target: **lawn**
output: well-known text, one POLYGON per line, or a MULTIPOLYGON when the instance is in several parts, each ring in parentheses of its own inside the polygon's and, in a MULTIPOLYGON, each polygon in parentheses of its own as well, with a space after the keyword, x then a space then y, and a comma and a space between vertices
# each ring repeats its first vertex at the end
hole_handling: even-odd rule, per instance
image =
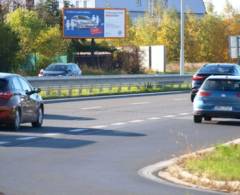
POLYGON ((203 176, 208 178, 211 179, 223 181, 240 181, 240 147, 239 143, 234 145, 226 146, 217 146, 215 150, 212 152, 204 154, 198 155, 189 159, 186 159, 183 163, 183 167, 189 172, 199 176, 203 176))

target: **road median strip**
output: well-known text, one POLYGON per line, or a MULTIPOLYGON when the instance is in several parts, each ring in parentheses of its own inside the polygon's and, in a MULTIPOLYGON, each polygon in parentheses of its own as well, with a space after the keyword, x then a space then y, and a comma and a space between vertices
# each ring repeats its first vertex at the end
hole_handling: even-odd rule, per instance
MULTIPOLYGON (((227 180, 226 176, 218 178, 213 175, 208 174, 204 171, 200 173, 195 171, 195 172, 189 170, 184 164, 190 160, 194 159, 193 166, 196 166, 201 160, 205 160, 206 158, 210 158, 215 155, 218 155, 218 161, 220 162, 224 161, 219 158, 220 155, 218 153, 219 147, 222 148, 224 154, 232 148, 235 149, 240 149, 240 139, 236 139, 217 147, 213 147, 182 156, 165 161, 154 164, 144 168, 139 171, 139 174, 144 177, 152 180, 156 182, 163 183, 167 184, 180 185, 186 188, 192 188, 205 190, 210 191, 217 191, 220 193, 231 193, 240 194, 240 182, 239 175, 236 177, 230 175, 227 180)), ((227 157, 233 161, 237 160, 236 165, 240 161, 239 157, 240 155, 239 153, 233 155, 236 156, 236 160, 230 157, 227 157)), ((226 164, 223 170, 226 172, 229 172, 226 164)), ((235 173, 236 176, 236 170, 235 173)))

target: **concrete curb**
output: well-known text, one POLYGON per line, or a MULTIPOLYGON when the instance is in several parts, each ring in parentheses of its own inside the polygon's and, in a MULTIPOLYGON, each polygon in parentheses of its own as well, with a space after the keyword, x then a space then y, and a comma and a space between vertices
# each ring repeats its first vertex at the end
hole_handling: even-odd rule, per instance
MULTIPOLYGON (((193 153, 180 156, 180 157, 156 163, 139 170, 138 174, 143 177, 159 183, 176 187, 194 190, 216 194, 230 194, 220 191, 212 190, 206 187, 195 185, 181 180, 175 177, 174 177, 166 172, 164 172, 165 169, 173 165, 178 161, 180 160, 194 155, 212 151, 215 147, 211 147, 206 149, 198 151, 193 153)), ((224 144, 225 145, 236 144, 240 144, 240 139, 236 139, 231 141, 224 144)))
MULTIPOLYGON (((154 96, 162 95, 179 94, 190 93, 190 91, 189 90, 185 90, 183 91, 169 91, 165 92, 147 93, 143 93, 129 94, 111 95, 101 95, 97 96, 79 97, 62 98, 56 99, 52 99, 44 100, 44 103, 47 104, 55 103, 66 102, 81 101, 92 100, 109 99, 125 98, 134 97, 154 96)), ((190 97, 189 100, 190 102, 190 97)))

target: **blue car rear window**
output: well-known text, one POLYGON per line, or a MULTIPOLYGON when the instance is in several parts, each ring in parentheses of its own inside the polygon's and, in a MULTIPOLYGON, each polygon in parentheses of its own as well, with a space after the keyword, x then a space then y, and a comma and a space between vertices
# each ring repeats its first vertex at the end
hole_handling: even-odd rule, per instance
POLYGON ((225 91, 229 91, 240 92, 240 80, 226 80, 214 79, 210 79, 208 80, 204 83, 203 88, 205 90, 210 90, 225 91))
POLYGON ((234 72, 234 67, 232 66, 224 65, 226 66, 218 65, 208 65, 203 67, 199 70, 200 71, 197 73, 201 74, 227 74, 232 75, 234 72))
POLYGON ((69 66, 63 65, 51 65, 47 67, 46 70, 49 71, 66 71, 68 67, 69 66))

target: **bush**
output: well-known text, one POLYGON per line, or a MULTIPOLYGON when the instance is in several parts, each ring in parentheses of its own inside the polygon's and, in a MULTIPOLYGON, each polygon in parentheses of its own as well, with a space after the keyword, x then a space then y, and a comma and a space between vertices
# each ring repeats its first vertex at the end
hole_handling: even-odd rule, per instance
POLYGON ((115 69, 118 69, 130 74, 134 74, 143 72, 143 70, 141 66, 141 56, 142 56, 138 47, 134 46, 130 46, 132 47, 125 47, 120 50, 115 51, 113 54, 113 65, 115 69))

